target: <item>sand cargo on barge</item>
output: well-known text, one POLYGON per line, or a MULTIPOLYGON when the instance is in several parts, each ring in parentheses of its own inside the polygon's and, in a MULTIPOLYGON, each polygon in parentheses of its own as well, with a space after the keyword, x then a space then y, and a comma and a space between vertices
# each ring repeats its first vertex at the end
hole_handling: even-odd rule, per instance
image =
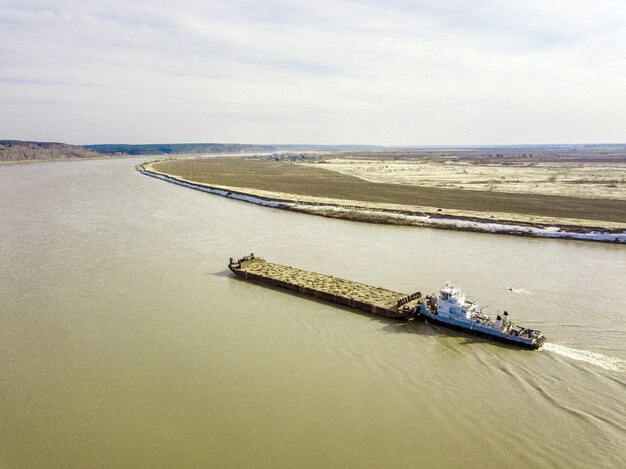
POLYGON ((236 261, 230 257, 229 268, 235 275, 244 279, 284 288, 306 295, 359 309, 373 314, 395 319, 409 319, 415 317, 420 317, 447 327, 515 345, 532 349, 538 349, 546 340, 540 331, 522 327, 510 322, 507 312, 493 320, 485 314, 477 304, 466 299, 461 291, 447 283, 440 289, 438 297, 434 295, 423 297, 420 292, 406 294, 335 277, 294 268, 268 262, 251 254, 236 261))
POLYGON ((373 314, 396 319, 408 319, 414 315, 413 309, 418 308, 421 301, 421 293, 406 294, 335 277, 302 270, 268 262, 251 254, 236 261, 230 258, 229 269, 238 277, 288 289, 306 295, 359 309, 373 314))

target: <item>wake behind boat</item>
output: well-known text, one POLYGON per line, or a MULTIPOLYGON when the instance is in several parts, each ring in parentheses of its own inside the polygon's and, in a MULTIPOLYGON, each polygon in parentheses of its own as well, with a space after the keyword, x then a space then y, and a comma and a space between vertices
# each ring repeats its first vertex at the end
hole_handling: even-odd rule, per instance
POLYGON ((508 314, 505 310, 502 316, 498 315, 495 320, 483 313, 481 308, 474 302, 467 300, 464 293, 447 281, 439 291, 438 299, 429 295, 421 304, 419 314, 430 320, 445 326, 475 334, 486 336, 497 340, 533 349, 541 347, 547 339, 539 331, 519 326, 511 322, 508 314))

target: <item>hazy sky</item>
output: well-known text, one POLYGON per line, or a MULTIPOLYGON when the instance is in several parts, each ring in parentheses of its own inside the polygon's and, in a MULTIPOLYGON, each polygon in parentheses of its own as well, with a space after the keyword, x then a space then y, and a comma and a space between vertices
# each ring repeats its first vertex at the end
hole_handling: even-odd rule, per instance
POLYGON ((353 143, 393 145, 626 142, 626 0, 534 0, 436 1, 374 0, 210 1, 0 0, 0 138, 62 141, 70 143, 238 142, 247 143, 353 143))

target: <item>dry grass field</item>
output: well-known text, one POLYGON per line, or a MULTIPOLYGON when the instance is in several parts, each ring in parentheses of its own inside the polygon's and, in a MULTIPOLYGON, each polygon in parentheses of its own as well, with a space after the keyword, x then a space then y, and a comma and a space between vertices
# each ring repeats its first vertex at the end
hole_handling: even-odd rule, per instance
POLYGON ((553 195, 582 198, 626 200, 626 163, 616 162, 541 162, 515 161, 504 164, 495 162, 467 161, 439 161, 432 159, 387 159, 357 158, 331 158, 302 163, 358 177, 373 182, 468 190, 553 195))
MULTIPOLYGON (((619 198, 579 197, 543 194, 536 191, 521 193, 486 190, 468 190, 464 187, 437 187, 432 184, 411 184, 392 182, 378 182, 327 169, 333 163, 308 165, 260 160, 238 159, 216 159, 212 158, 165 161, 151 164, 150 169, 192 182, 217 187, 230 188, 251 194, 275 194, 278 199, 293 200, 295 196, 302 196, 326 202, 330 199, 365 204, 369 207, 391 205, 398 207, 427 207, 431 213, 439 214, 471 212, 487 219, 494 218, 501 220, 503 214, 513 214, 509 219, 532 222, 532 217, 543 217, 553 220, 564 220, 571 225, 576 220, 587 220, 600 227, 607 221, 615 229, 614 224, 626 225, 626 200, 619 198)), ((377 160, 372 164, 380 166, 381 162, 377 160)))

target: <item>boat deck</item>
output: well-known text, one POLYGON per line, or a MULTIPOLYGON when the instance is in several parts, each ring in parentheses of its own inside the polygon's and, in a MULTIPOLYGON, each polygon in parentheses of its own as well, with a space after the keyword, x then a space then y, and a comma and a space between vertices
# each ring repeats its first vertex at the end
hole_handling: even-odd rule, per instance
POLYGON ((412 309, 418 306, 421 300, 421 295, 415 293, 411 295, 318 273, 298 269, 278 264, 271 263, 251 255, 236 261, 231 260, 229 267, 239 277, 289 289, 310 296, 360 309, 375 314, 393 318, 407 318, 413 315, 412 309))

